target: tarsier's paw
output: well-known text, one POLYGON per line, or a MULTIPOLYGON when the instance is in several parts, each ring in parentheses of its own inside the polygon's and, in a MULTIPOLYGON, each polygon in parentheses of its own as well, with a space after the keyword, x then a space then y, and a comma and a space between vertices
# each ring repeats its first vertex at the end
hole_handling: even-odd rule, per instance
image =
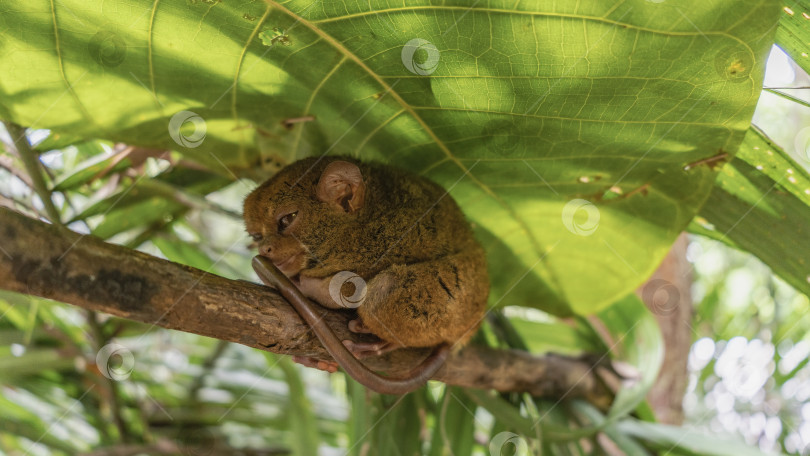
POLYGON ((379 356, 393 350, 400 348, 400 346, 386 341, 372 342, 355 342, 351 340, 344 340, 343 343, 346 347, 356 358, 360 359, 371 356, 379 356))
POLYGON ((329 294, 328 289, 328 281, 322 278, 316 278, 305 276, 300 276, 295 284, 305 296, 327 307, 333 307, 328 305, 329 294))
POLYGON ((338 369, 338 363, 333 361, 329 361, 321 360, 316 358, 301 356, 292 356, 293 362, 304 365, 304 366, 314 368, 331 373, 335 373, 338 369))
MULTIPOLYGON (((344 340, 343 343, 352 354, 357 358, 361 359, 370 356, 378 356, 401 347, 401 345, 381 340, 374 342, 355 342, 351 340, 344 340)), ((371 330, 364 324, 360 318, 349 321, 348 328, 352 333, 369 334, 373 334, 371 330)))

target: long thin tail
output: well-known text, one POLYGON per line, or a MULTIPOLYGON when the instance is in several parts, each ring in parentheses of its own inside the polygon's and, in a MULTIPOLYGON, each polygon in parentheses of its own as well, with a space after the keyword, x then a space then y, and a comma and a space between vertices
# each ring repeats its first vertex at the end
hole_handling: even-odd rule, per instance
POLYGON ((415 390, 424 385, 444 363, 450 351, 450 346, 446 344, 439 345, 430 356, 403 377, 384 377, 370 370, 345 347, 332 330, 315 311, 315 304, 305 297, 295 285, 266 258, 261 256, 255 256, 251 264, 259 277, 264 283, 277 289, 291 304, 308 325, 312 328, 322 344, 330 354, 352 378, 373 391, 386 394, 404 394, 415 390))

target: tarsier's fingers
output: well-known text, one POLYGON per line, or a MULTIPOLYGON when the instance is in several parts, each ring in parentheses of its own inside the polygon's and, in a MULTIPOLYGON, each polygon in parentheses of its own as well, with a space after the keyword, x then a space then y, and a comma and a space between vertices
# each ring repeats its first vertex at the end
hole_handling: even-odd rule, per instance
POLYGON ((336 362, 317 359, 317 358, 301 356, 292 356, 293 362, 303 365, 307 367, 314 368, 331 373, 336 372, 339 366, 336 362))
POLYGON ((404 394, 415 390, 424 385, 431 378, 444 362, 451 348, 446 344, 439 347, 425 360, 402 378, 384 377, 373 372, 353 356, 315 310, 315 304, 308 300, 270 260, 261 256, 255 256, 252 262, 253 268, 263 282, 276 288, 291 304, 313 330, 320 341, 330 354, 350 376, 365 386, 377 392, 389 394, 404 394))
POLYGON ((346 348, 357 358, 363 359, 362 358, 370 356, 378 356, 402 347, 385 341, 373 342, 355 342, 351 340, 344 340, 343 343, 346 348))

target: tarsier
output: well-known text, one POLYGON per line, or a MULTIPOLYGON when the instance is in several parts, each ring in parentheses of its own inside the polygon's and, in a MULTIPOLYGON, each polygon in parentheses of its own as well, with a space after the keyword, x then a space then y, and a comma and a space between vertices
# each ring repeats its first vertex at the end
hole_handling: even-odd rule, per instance
POLYGON ((295 361, 333 373, 339 365, 360 383, 378 392, 400 394, 419 388, 441 367, 448 353, 463 346, 476 331, 484 314, 489 288, 485 256, 461 210, 442 187, 426 179, 386 165, 363 163, 347 157, 305 158, 286 167, 251 193, 244 202, 244 217, 248 233, 258 245, 259 255, 252 262, 261 279, 278 290, 297 309, 336 362, 299 357, 295 361), (431 356, 402 378, 384 377, 369 370, 357 359, 405 347, 436 347, 431 356), (349 330, 358 333, 371 333, 379 338, 378 342, 356 343, 349 340, 341 342, 327 325, 321 321, 308 298, 327 308, 356 308, 358 318, 349 322, 349 330), (346 304, 348 295, 356 299, 346 304), (355 279, 347 286, 346 277, 355 279))

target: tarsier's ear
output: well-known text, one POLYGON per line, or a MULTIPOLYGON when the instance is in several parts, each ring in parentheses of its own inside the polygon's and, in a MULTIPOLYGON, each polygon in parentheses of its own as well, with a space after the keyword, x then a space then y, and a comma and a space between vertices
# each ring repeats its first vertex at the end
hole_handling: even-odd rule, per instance
POLYGON ((354 212, 363 207, 365 195, 365 186, 362 175, 359 168, 354 164, 344 161, 336 161, 329 164, 323 172, 318 183, 316 194, 319 199, 335 206, 335 208, 348 213, 354 212))

